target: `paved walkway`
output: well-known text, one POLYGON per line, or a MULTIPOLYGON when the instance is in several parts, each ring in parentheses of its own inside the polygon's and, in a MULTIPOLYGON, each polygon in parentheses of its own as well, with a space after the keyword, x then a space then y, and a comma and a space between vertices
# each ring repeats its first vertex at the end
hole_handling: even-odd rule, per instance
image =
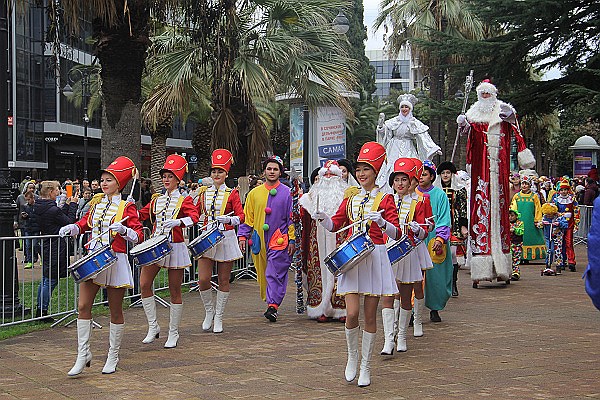
POLYGON ((168 310, 159 306, 159 322, 164 333, 154 344, 142 345, 146 327, 143 309, 137 308, 126 311, 126 331, 117 374, 101 375, 108 345, 108 317, 97 319, 106 328, 94 330, 91 344, 94 357, 91 367, 75 380, 65 376, 76 358, 76 330, 73 325, 25 335, 0 342, 0 399, 44 399, 73 398, 100 399, 324 399, 421 399, 425 398, 498 399, 600 398, 600 312, 594 309, 584 290, 581 274, 585 264, 585 247, 579 246, 577 250, 580 262, 579 271, 555 277, 540 277, 540 265, 524 266, 523 279, 510 285, 482 283, 478 290, 472 289, 467 271, 460 271, 459 280, 460 297, 450 300, 439 324, 424 323, 425 337, 408 339, 409 352, 385 358, 379 355, 383 340, 380 326, 372 363, 372 385, 366 388, 358 388, 356 382, 346 383, 343 377, 346 353, 343 325, 338 323, 319 324, 295 313, 295 292, 292 281, 277 323, 269 323, 262 315, 264 307, 259 298, 256 282, 248 280, 235 281, 226 313, 223 334, 202 333, 200 326, 204 312, 197 292, 184 296, 184 313, 179 344, 175 349, 162 349, 168 328, 168 310))

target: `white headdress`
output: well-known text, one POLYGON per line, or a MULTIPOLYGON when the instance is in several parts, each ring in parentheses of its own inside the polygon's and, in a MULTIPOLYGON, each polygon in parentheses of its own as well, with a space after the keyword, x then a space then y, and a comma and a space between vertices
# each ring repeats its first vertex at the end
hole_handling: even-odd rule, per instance
POLYGON ((396 99, 399 103, 399 107, 400 109, 403 105, 407 105, 410 109, 412 111, 414 106, 418 101, 418 100, 414 95, 410 94, 402 94, 396 99))

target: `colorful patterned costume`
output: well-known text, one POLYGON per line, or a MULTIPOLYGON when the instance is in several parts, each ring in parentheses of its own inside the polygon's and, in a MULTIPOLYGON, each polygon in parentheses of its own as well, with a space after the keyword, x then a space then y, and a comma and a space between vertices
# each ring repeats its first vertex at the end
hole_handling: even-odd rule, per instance
POLYGON ((517 219, 515 222, 511 222, 510 226, 511 238, 512 271, 512 275, 517 281, 520 277, 520 266, 522 255, 522 248, 524 229, 524 225, 521 220, 517 219))
POLYGON ((568 223, 567 227, 564 230, 562 248, 563 253, 562 260, 562 264, 563 268, 566 260, 569 266, 575 266, 576 264, 573 239, 574 231, 578 222, 579 216, 579 207, 574 195, 570 193, 563 197, 560 193, 556 193, 551 200, 558 208, 559 214, 563 216, 568 223))
POLYGON ((541 204, 538 194, 532 193, 524 193, 521 191, 513 197, 510 207, 512 209, 516 209, 520 212, 522 220, 524 224, 523 247, 523 260, 529 260, 542 259, 546 257, 546 248, 543 231, 535 225, 542 221, 541 204))

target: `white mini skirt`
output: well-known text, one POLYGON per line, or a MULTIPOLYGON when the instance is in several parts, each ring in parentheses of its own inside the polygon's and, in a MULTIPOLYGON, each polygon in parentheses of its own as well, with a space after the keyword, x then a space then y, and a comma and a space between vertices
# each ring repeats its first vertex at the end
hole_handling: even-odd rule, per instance
POLYGON ((203 253, 202 258, 210 259, 219 262, 227 262, 236 260, 242 258, 243 256, 239 247, 237 236, 234 230, 227 230, 223 232, 225 238, 214 247, 203 253))
POLYGON ((374 250, 363 260, 353 268, 338 277, 338 282, 337 295, 343 295, 353 293, 376 296, 392 296, 398 293, 398 289, 392 267, 388 258, 386 246, 376 244, 374 250))

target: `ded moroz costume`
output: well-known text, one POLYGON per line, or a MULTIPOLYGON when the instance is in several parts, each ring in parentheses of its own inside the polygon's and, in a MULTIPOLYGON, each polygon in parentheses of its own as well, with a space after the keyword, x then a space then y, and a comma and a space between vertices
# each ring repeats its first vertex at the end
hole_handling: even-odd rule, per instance
POLYGON ((152 291, 152 282, 161 267, 169 269, 169 288, 171 296, 170 313, 169 335, 164 347, 169 348, 176 347, 179 336, 178 329, 183 307, 181 300, 181 285, 183 274, 183 270, 191 265, 191 261, 187 246, 184 242, 182 226, 189 227, 197 223, 199 218, 197 207, 193 204, 192 197, 182 195, 178 189, 178 185, 187 171, 187 163, 184 157, 176 153, 168 156, 163 167, 160 171, 166 190, 164 194, 155 196, 146 206, 139 211, 141 221, 148 219, 153 223, 153 236, 167 234, 172 250, 169 254, 153 263, 142 268, 140 281, 142 289, 142 302, 149 326, 149 331, 142 343, 151 343, 158 337, 160 329, 156 319, 156 306, 152 291))
POLYGON ((233 162, 232 153, 225 149, 216 149, 211 155, 211 175, 214 175, 212 186, 202 186, 199 192, 198 207, 200 216, 204 216, 204 226, 214 226, 215 221, 223 233, 225 238, 203 254, 200 262, 200 268, 206 270, 201 272, 200 293, 205 309, 205 318, 202 326, 204 331, 209 331, 214 322, 213 333, 222 333, 222 318, 229 295, 229 287, 228 283, 232 262, 243 257, 238 244, 235 227, 244 222, 244 214, 238 190, 228 188, 223 182, 217 186, 215 182, 224 180, 233 162), (219 277, 224 276, 227 282, 220 278, 215 303, 213 299, 210 281, 214 262, 217 262, 219 277), (219 270, 224 268, 228 269, 229 274, 225 273, 219 270), (224 171, 226 174, 219 174, 219 170, 224 171), (204 259, 210 262, 204 263, 204 259))
POLYGON ((122 156, 113 161, 107 168, 103 170, 102 187, 104 192, 116 188, 113 192, 96 194, 90 202, 90 209, 77 223, 64 226, 60 231, 61 236, 69 235, 73 236, 91 231, 91 239, 89 249, 90 253, 109 245, 117 259, 113 265, 103 270, 89 280, 80 283, 79 316, 77 320, 78 344, 78 355, 76 363, 68 373, 69 377, 80 374, 86 365, 89 366, 92 358, 89 343, 92 328, 91 311, 92 304, 99 287, 106 287, 111 291, 122 288, 120 302, 113 304, 115 296, 109 296, 109 305, 111 309, 109 340, 110 345, 107 360, 102 372, 106 374, 114 373, 119 359, 119 354, 124 328, 122 312, 122 300, 125 288, 133 288, 133 278, 127 254, 128 243, 134 245, 143 239, 143 232, 135 205, 122 199, 120 192, 123 188, 136 173, 135 165, 129 158, 122 156), (106 187, 104 174, 111 175, 112 186, 106 187), (90 315, 90 320, 84 317, 90 315))
POLYGON ((497 88, 486 79, 476 89, 478 98, 465 115, 459 115, 457 120, 462 132, 468 133, 467 154, 467 163, 471 178, 470 205, 470 232, 472 256, 470 260, 472 281, 476 282, 480 280, 490 280, 496 277, 506 280, 510 279, 511 271, 510 238, 510 224, 506 210, 510 204, 510 195, 509 180, 511 139, 515 139, 517 145, 519 165, 523 168, 534 168, 535 162, 532 153, 527 147, 519 129, 514 108, 510 105, 497 99, 497 88))

